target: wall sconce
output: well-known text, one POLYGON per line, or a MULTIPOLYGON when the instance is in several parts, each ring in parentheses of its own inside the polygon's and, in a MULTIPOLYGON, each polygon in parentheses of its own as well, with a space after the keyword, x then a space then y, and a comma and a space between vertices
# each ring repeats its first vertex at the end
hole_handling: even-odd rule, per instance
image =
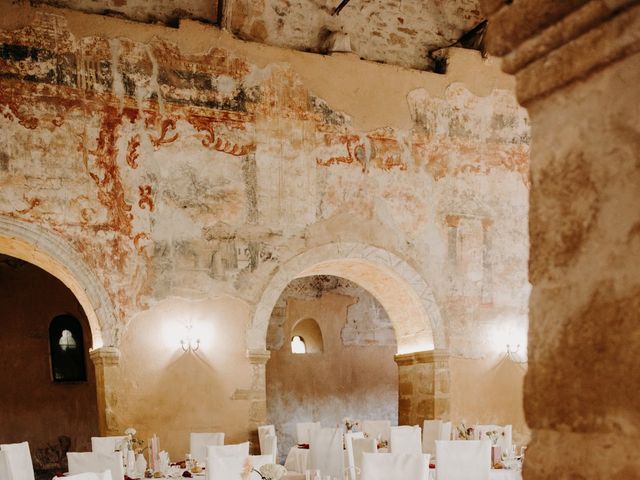
POLYGON ((520 344, 517 344, 514 349, 510 344, 506 344, 506 358, 513 362, 517 364, 526 364, 529 362, 526 360, 521 360, 519 355, 518 354, 520 348, 520 344))
POLYGON ((186 332, 186 336, 179 341, 184 352, 195 352, 199 349, 200 343, 200 339, 198 338, 192 339, 192 330, 193 326, 190 322, 185 326, 186 332))

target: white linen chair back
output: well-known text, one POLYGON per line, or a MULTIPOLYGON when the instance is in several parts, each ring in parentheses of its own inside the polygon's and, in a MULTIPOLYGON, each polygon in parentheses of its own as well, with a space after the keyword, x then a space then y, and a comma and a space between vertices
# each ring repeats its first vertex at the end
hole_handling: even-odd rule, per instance
POLYGON ((220 445, 211 445, 207 447, 207 461, 212 457, 242 457, 246 460, 249 455, 249 442, 245 442, 240 444, 220 445))
POLYGON ((258 427, 258 432, 260 451, 261 455, 262 454, 272 453, 266 450, 264 443, 264 439, 267 435, 271 435, 275 436, 276 434, 274 425, 264 425, 258 427))
POLYGON ((390 452, 392 453, 415 454, 422 453, 421 436, 421 428, 418 426, 400 426, 396 427, 391 427, 390 440, 390 452))
POLYGON ((115 480, 111 478, 111 473, 108 469, 101 473, 96 473, 92 472, 82 473, 74 475, 65 475, 64 479, 67 480, 115 480))
POLYGON ((362 430, 368 437, 385 441, 390 442, 390 430, 391 426, 390 421, 384 420, 366 420, 362 422, 362 430))
POLYGON ((124 471, 121 452, 113 452, 108 455, 94 452, 68 452, 67 456, 70 475, 85 473, 100 473, 109 470, 113 480, 119 480, 124 478, 124 471))
POLYGON ((476 425, 474 428, 474 438, 477 440, 490 440, 486 433, 494 431, 498 433, 498 438, 496 445, 501 447, 503 452, 508 452, 512 444, 512 425, 501 426, 497 425, 476 425))
POLYGON ((297 440, 298 444, 309 444, 311 437, 311 432, 318 430, 321 428, 320 422, 304 422, 302 423, 297 423, 296 428, 297 440))
POLYGON ((243 472, 249 461, 248 455, 213 456, 209 455, 207 460, 206 477, 209 480, 242 480, 243 472))
POLYGON ((451 422, 444 422, 440 420, 425 420, 423 425, 422 448, 424 453, 429 453, 433 459, 435 456, 435 440, 450 440, 451 432, 451 422))
POLYGON ((349 432, 344 434, 344 442, 347 455, 347 464, 349 471, 349 476, 351 480, 356 480, 356 472, 354 455, 353 446, 353 439, 364 439, 364 432, 349 432))
POLYGON ((277 439, 276 435, 265 435, 262 442, 261 449, 261 455, 270 455, 273 463, 277 463, 278 454, 277 447, 277 439))
POLYGON ((13 480, 13 477, 9 468, 8 460, 6 452, 0 450, 0 480, 13 480))
POLYGON ((190 451, 192 459, 202 463, 207 460, 207 446, 217 446, 224 445, 224 433, 190 433, 190 451))
POLYGON ((384 453, 364 453, 362 463, 362 473, 361 478, 364 480, 428 480, 429 474, 429 455, 420 453, 406 454, 384 453))
POLYGON ((312 470, 319 469, 322 477, 329 476, 343 479, 345 467, 344 463, 343 440, 342 430, 339 428, 322 428, 318 430, 312 430, 311 435, 309 453, 308 468, 312 470))
POLYGON ((123 445, 127 437, 125 436, 108 436, 104 437, 92 437, 91 440, 92 448, 92 452, 96 453, 100 453, 104 455, 109 455, 114 452, 123 449, 123 445))
POLYGON ((360 478, 362 469, 362 459, 364 453, 377 453, 377 440, 374 438, 353 438, 351 442, 352 444, 354 464, 356 472, 356 478, 360 478))
POLYGON ((491 442, 487 440, 478 441, 476 440, 458 440, 454 441, 436 441, 436 478, 439 480, 489 480, 491 465, 491 442))
POLYGON ((4 444, 0 445, 0 451, 5 452, 5 462, 6 468, 9 472, 12 480, 34 480, 35 478, 32 461, 29 448, 29 444, 25 440, 25 442, 13 444, 4 444))

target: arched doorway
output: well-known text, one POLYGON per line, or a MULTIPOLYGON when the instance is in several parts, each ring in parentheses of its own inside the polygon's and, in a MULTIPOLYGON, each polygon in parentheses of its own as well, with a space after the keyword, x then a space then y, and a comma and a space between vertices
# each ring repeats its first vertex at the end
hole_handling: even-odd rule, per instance
POLYGON ((62 238, 43 227, 6 216, 0 216, 0 253, 25 261, 40 268, 57 279, 69 289, 77 300, 86 316, 90 331, 90 339, 87 345, 92 345, 90 355, 95 366, 99 429, 101 434, 106 434, 109 429, 109 408, 107 402, 109 381, 108 376, 116 373, 112 367, 116 366, 119 360, 119 352, 116 346, 118 334, 118 325, 110 299, 103 285, 72 246, 62 238))
POLYGON ((400 388, 398 402, 398 417, 401 424, 419 423, 426 418, 447 418, 449 410, 449 370, 445 327, 434 294, 422 277, 407 261, 392 252, 366 244, 345 242, 329 244, 312 248, 293 257, 280 265, 270 278, 254 310, 252 322, 247 334, 248 356, 254 367, 254 376, 251 397, 250 429, 267 421, 265 367, 270 355, 267 349, 267 332, 273 310, 281 294, 293 279, 313 275, 329 275, 344 278, 358 284, 373 295, 386 311, 393 326, 397 342, 398 381, 401 386, 422 383, 420 388, 404 390, 400 388))
POLYGON ((66 471, 66 452, 90 450, 90 437, 99 434, 95 373, 89 362, 89 347, 92 341, 91 330, 83 309, 74 295, 60 280, 31 263, 0 253, 0 327, 2 343, 0 350, 0 383, 2 387, 0 398, 0 443, 13 443, 28 441, 36 474, 48 479, 57 471, 66 471))

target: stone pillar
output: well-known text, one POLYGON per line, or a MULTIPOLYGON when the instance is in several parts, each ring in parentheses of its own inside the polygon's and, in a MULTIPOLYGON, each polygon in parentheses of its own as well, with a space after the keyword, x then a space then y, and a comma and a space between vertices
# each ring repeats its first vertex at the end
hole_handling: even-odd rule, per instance
POLYGON ((101 436, 116 434, 119 430, 115 422, 114 415, 117 399, 117 395, 114 389, 115 383, 119 375, 119 366, 120 354, 119 349, 112 347, 102 347, 90 351, 90 357, 94 364, 96 375, 97 401, 98 409, 99 431, 101 436))
POLYGON ((270 357, 270 351, 258 351, 252 350, 247 352, 247 355, 252 368, 252 383, 248 398, 250 402, 249 411, 249 429, 252 448, 255 453, 259 453, 259 445, 257 428, 267 422, 266 391, 266 364, 270 357))
POLYGON ((399 377, 399 398, 398 421, 400 425, 421 425, 425 419, 448 419, 450 409, 449 394, 449 357, 448 352, 441 350, 426 351, 395 355, 395 360, 398 365, 399 377))
POLYGON ((533 286, 530 303, 529 368, 525 383, 524 400, 526 419, 533 433, 525 464, 524 479, 577 478, 585 480, 611 478, 640 479, 640 466, 640 234, 640 6, 637 0, 595 0, 589 1, 517 0, 507 5, 501 0, 482 0, 490 24, 486 39, 489 52, 503 57, 503 69, 516 75, 518 100, 529 110, 532 127, 530 217, 530 280, 533 286))

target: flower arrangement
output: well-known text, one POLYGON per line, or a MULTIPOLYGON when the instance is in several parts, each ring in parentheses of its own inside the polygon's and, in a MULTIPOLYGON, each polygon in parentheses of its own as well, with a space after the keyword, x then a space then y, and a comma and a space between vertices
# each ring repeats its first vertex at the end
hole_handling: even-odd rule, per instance
POLYGON ((139 439, 135 436, 137 432, 134 428, 130 427, 123 432, 128 437, 123 441, 127 444, 128 449, 138 454, 142 453, 145 449, 144 444, 144 440, 139 439))
POLYGON ((462 423, 456 427, 457 435, 458 439, 463 440, 473 440, 474 436, 474 428, 472 427, 466 427, 464 423, 462 423))
POLYGON ((347 433, 348 432, 354 431, 355 428, 360 424, 356 421, 352 421, 350 418, 346 417, 343 420, 347 433))
POLYGON ((249 478, 250 473, 257 473, 260 477, 261 480, 280 480, 284 478, 287 473, 286 467, 278 464, 266 464, 258 469, 252 468, 249 462, 245 468, 245 478, 249 478))
POLYGON ((485 434, 491 441, 493 446, 497 445, 498 440, 500 437, 505 435, 504 431, 494 431, 496 430, 492 431, 485 432, 485 434))

